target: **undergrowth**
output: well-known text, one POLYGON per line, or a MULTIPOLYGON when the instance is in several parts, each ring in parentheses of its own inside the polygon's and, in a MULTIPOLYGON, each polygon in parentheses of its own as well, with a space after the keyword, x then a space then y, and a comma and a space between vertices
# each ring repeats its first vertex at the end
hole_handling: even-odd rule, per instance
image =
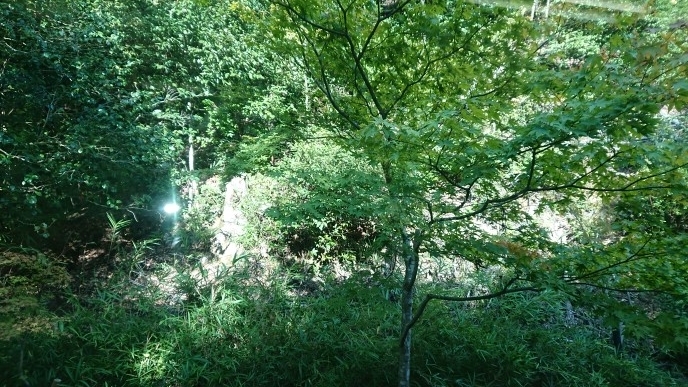
MULTIPOLYGON (((80 386, 395 386, 399 323, 398 306, 394 293, 399 279, 354 270, 348 279, 329 277, 316 289, 300 289, 304 281, 285 267, 266 281, 255 281, 245 273, 228 271, 210 281, 177 275, 176 292, 183 292, 173 304, 163 288, 131 281, 130 270, 100 284, 90 297, 64 294, 62 306, 52 312, 50 329, 24 331, 3 339, 0 349, 0 386, 45 386, 49 385, 80 386)), ((571 324, 566 320, 563 295, 551 292, 524 294, 468 304, 432 304, 414 330, 413 383, 418 386, 677 386, 687 384, 653 361, 650 353, 638 352, 617 353, 599 329, 589 324, 571 324)), ((417 289, 421 294, 436 285, 426 284, 417 289)))

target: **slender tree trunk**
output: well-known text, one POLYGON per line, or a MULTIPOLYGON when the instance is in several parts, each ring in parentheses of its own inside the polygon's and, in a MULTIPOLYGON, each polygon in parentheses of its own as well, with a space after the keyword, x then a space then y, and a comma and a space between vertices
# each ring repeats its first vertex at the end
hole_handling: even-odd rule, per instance
MULTIPOLYGON (((195 169, 195 158, 193 142, 193 136, 189 134, 189 139, 188 164, 189 170, 192 174, 195 169)), ((196 180, 192 175, 192 178, 189 190, 189 202, 193 202, 195 196, 198 191, 198 186, 196 180)))
MULTIPOLYGON (((401 308, 402 312, 401 335, 404 335, 407 326, 411 323, 413 316, 413 297, 415 281, 417 276, 419 265, 419 259, 418 248, 420 241, 420 237, 417 232, 414 236, 414 240, 412 240, 406 231, 402 229, 401 234, 403 242, 403 246, 405 267, 405 274, 402 289, 401 308)), ((398 376, 399 380, 399 387, 410 387, 411 355, 411 332, 410 329, 400 341, 399 364, 398 376)))
POLYGON ((550 5, 550 0, 547 0, 545 10, 545 19, 548 19, 549 15, 550 5))
MULTIPOLYGON (((415 283, 419 267, 419 251, 422 240, 422 232, 416 229, 413 235, 409 235, 409 231, 401 221, 399 232, 402 242, 402 255, 405 265, 404 279, 402 284, 401 307, 402 316, 400 330, 398 377, 399 387, 410 387, 411 355, 411 330, 407 331, 406 327, 409 326, 413 318, 413 300, 415 283)), ((383 162, 381 165, 385 182, 390 188, 393 184, 394 178, 390 162, 383 162)))
MULTIPOLYGON (((310 90, 309 83, 309 77, 308 72, 304 72, 303 74, 303 78, 304 84, 303 83, 304 90, 303 88, 304 94, 304 103, 306 112, 310 112, 310 107, 309 88, 310 90)), ((304 51, 308 50, 309 49, 306 41, 303 41, 302 46, 304 51)))

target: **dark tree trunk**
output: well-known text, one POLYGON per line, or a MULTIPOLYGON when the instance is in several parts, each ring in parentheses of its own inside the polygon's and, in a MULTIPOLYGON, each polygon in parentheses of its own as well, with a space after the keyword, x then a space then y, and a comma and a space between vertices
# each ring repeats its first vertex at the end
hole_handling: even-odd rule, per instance
POLYGON ((415 281, 417 276, 419 265, 419 258, 418 249, 420 241, 420 236, 418 232, 414 236, 414 240, 411 239, 406 231, 402 230, 401 234, 404 246, 403 245, 405 268, 405 274, 402 286, 402 294, 401 305, 402 315, 400 344, 398 377, 399 379, 399 387, 410 387, 411 354, 411 331, 406 329, 413 319, 413 297, 415 281))

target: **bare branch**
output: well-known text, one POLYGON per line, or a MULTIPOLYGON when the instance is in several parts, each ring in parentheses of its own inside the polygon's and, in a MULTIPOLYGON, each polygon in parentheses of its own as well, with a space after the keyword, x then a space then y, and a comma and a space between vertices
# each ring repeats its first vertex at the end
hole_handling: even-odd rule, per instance
POLYGON ((344 32, 331 28, 327 27, 321 24, 316 23, 312 20, 308 18, 302 13, 298 11, 287 2, 272 0, 273 3, 285 9, 293 20, 297 19, 312 27, 313 28, 321 30, 337 36, 342 36, 344 32))
POLYGON ((435 218, 435 222, 443 222, 463 220, 474 216, 484 212, 491 208, 523 197, 530 193, 572 190, 576 190, 598 192, 629 192, 676 188, 676 185, 655 185, 638 187, 637 185, 643 182, 666 174, 687 167, 687 163, 638 178, 618 187, 596 187, 580 185, 578 183, 598 170, 608 163, 621 153, 617 152, 589 171, 581 175, 576 177, 568 183, 559 185, 534 187, 527 185, 521 189, 509 195, 498 198, 485 200, 478 208, 465 214, 435 218))
POLYGON ((576 286, 584 286, 591 287, 597 289, 621 293, 651 293, 655 294, 678 295, 678 294, 662 290, 654 289, 638 289, 634 288, 628 289, 622 289, 604 286, 596 284, 580 282, 570 282, 569 285, 576 286))
POLYGON ((623 186, 610 188, 601 188, 584 186, 575 184, 582 179, 576 179, 573 183, 556 186, 543 187, 532 191, 534 192, 559 190, 574 189, 598 192, 625 192, 644 191, 658 189, 667 189, 676 188, 678 185, 661 185, 637 187, 633 187, 644 181, 660 176, 665 175, 671 172, 687 167, 688 163, 685 163, 678 166, 671 168, 652 174, 640 177, 623 186))
POLYGON ((377 94, 377 90, 374 88, 362 63, 363 55, 360 51, 358 53, 352 37, 349 32, 347 20, 347 13, 345 9, 341 7, 341 3, 337 0, 344 19, 344 32, 341 36, 346 42, 350 52, 351 56, 354 60, 355 68, 364 83, 366 90, 379 114, 376 115, 371 112, 372 116, 380 115, 383 119, 386 118, 386 112, 377 94))
POLYGON ((304 67, 311 77, 315 82, 319 89, 323 92, 330 103, 340 116, 341 116, 355 128, 360 130, 360 125, 345 112, 334 97, 325 69, 321 54, 313 41, 305 35, 303 37, 312 50, 318 62, 318 67, 320 71, 320 75, 316 77, 308 63, 307 55, 303 52, 304 67), (321 80, 322 84, 316 80, 321 80))
POLYGON ((390 110, 400 102, 406 95, 412 87, 420 83, 424 80, 432 66, 437 63, 452 57, 461 51, 465 50, 476 35, 483 29, 490 24, 481 24, 467 37, 463 43, 448 52, 433 59, 428 59, 420 73, 415 79, 405 85, 400 94, 392 102, 388 108, 390 110))
POLYGON ((479 296, 467 297, 458 297, 432 294, 428 294, 419 306, 411 321, 405 326, 401 336, 400 344, 402 346, 410 330, 419 320, 422 316, 428 304, 432 300, 438 300, 454 302, 461 302, 485 300, 499 297, 507 294, 528 291, 541 291, 541 288, 529 287, 509 288, 517 281, 521 279, 517 277, 513 277, 499 292, 479 296))
POLYGON ((592 271, 581 275, 571 279, 571 281, 578 281, 591 278, 598 276, 602 273, 611 269, 642 258, 653 255, 649 254, 645 255, 640 255, 640 253, 647 245, 651 241, 648 239, 632 254, 627 258, 598 269, 592 271))

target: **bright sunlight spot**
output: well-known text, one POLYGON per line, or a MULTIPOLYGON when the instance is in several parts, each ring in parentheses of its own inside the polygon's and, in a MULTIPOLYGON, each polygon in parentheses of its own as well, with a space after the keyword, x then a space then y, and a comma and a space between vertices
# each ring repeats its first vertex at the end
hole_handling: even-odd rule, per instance
POLYGON ((165 204, 165 206, 163 207, 163 211, 168 214, 173 214, 177 213, 180 209, 180 207, 177 203, 173 202, 172 202, 165 204))

